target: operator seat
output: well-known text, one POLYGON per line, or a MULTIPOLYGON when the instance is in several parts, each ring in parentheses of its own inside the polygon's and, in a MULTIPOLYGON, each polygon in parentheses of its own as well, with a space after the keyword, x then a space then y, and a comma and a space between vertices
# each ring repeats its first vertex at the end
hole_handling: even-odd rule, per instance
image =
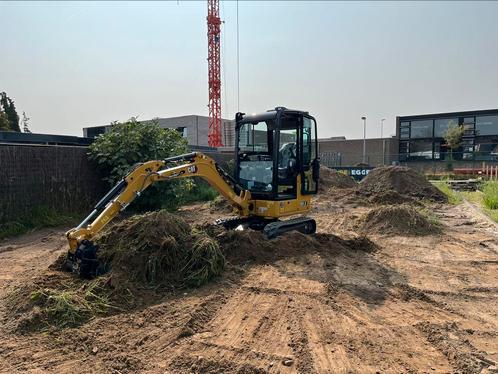
POLYGON ((296 147, 296 143, 291 142, 283 144, 279 150, 278 174, 279 184, 293 185, 296 171, 295 168, 289 168, 290 162, 288 161, 292 160, 295 167, 297 164, 296 147))

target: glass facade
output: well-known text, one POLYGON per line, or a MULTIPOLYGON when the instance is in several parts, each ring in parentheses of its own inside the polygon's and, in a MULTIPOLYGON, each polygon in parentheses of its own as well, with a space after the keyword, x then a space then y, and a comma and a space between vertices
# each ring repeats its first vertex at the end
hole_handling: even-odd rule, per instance
POLYGON ((430 116, 425 115, 421 116, 398 117, 398 129, 400 161, 444 160, 448 159, 470 161, 493 161, 498 160, 498 110, 441 114, 430 116), (448 128, 460 126, 464 129, 460 145, 457 149, 450 150, 444 138, 448 128))

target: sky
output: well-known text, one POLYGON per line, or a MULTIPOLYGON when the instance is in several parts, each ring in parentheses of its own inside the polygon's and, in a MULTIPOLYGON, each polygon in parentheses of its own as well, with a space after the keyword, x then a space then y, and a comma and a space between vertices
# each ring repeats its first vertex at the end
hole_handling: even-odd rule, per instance
MULTIPOLYGON (((363 137, 362 115, 367 117, 367 137, 379 137, 381 119, 385 118, 384 135, 394 135, 396 116, 453 111, 498 108, 498 2, 402 2, 238 1, 239 31, 240 111, 248 113, 260 112, 279 106, 308 111, 317 118, 319 138, 335 136, 363 137)), ((208 113, 206 1, 178 1, 165 2, 30 2, 8 1, 0 2, 0 24, 3 28, 0 57, 0 89, 14 99, 19 113, 26 112, 33 133, 82 135, 82 127, 101 125, 135 116, 141 119, 208 113)), ((237 109, 237 1, 222 1, 220 5, 222 21, 222 110, 224 118, 234 118, 237 109)))

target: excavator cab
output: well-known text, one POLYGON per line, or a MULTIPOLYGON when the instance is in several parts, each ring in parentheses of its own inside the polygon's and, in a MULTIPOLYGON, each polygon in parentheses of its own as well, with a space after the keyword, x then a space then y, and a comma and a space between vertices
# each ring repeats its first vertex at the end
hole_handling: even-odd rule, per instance
POLYGON ((236 113, 236 156, 235 179, 239 185, 251 192, 252 199, 270 201, 276 201, 295 200, 307 195, 317 194, 319 171, 319 166, 316 121, 306 112, 278 107, 260 114, 252 114, 236 113))

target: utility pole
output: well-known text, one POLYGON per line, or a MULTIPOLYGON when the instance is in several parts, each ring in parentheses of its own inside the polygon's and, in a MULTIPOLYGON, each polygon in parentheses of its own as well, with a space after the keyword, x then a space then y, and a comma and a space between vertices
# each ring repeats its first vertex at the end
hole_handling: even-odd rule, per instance
POLYGON ((361 118, 363 121, 363 150, 362 163, 365 164, 366 164, 366 116, 361 117, 361 118))
POLYGON ((384 118, 382 119, 381 120, 381 130, 382 148, 382 164, 384 167, 385 163, 385 140, 383 136, 383 124, 386 119, 384 118))

